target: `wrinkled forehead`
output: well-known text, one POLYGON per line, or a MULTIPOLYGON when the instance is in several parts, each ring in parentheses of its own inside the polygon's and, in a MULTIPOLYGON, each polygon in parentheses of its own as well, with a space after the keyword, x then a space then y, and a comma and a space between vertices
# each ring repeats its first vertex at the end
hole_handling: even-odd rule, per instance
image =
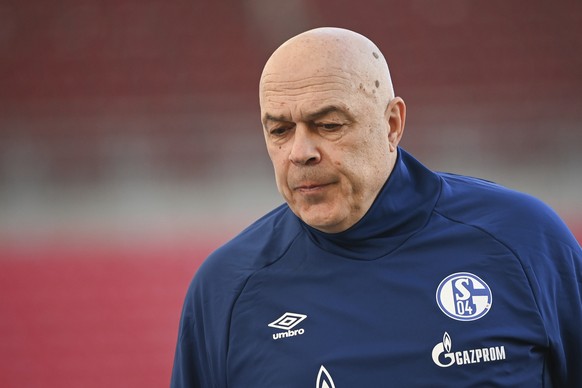
POLYGON ((298 74, 294 72, 284 73, 277 72, 265 74, 262 85, 260 100, 261 115, 263 124, 268 117, 277 117, 286 121, 309 120, 323 116, 323 112, 333 112, 337 114, 352 115, 363 110, 362 106, 368 105, 368 109, 377 104, 371 104, 369 99, 365 98, 366 93, 357 73, 334 67, 315 72, 298 74))
POLYGON ((309 66, 304 66, 294 71, 290 68, 284 69, 274 69, 269 72, 265 72, 261 80, 261 99, 272 101, 282 98, 294 100, 295 98, 299 98, 306 93, 336 93, 351 92, 356 90, 355 86, 358 82, 359 77, 357 73, 334 66, 309 69, 309 66))

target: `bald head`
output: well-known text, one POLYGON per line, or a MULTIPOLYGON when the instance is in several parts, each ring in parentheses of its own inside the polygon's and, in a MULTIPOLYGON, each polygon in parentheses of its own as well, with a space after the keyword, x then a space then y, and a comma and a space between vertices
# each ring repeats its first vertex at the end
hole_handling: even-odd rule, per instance
POLYGON ((397 146, 404 128, 405 106, 403 100, 394 96, 387 64, 379 49, 370 40, 355 32, 336 28, 320 28, 303 33, 287 41, 274 52, 265 65, 260 81, 260 103, 263 129, 269 155, 273 163, 277 186, 292 211, 308 225, 328 233, 340 232, 354 225, 368 210, 393 169, 397 156, 397 146))
POLYGON ((326 27, 309 30, 290 39, 281 45, 271 56, 264 67, 260 82, 261 100, 263 96, 263 91, 266 83, 283 80, 292 82, 296 82, 314 77, 343 77, 351 83, 354 91, 372 98, 384 106, 394 97, 394 93, 388 66, 384 57, 376 45, 363 35, 346 29, 326 27))

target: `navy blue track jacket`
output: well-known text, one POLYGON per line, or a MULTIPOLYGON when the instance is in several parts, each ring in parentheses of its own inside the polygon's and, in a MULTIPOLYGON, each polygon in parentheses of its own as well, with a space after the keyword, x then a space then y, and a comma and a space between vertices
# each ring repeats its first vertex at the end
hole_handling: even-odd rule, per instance
POLYGON ((582 251, 577 241, 555 213, 536 199, 483 180, 430 171, 400 148, 399 157, 391 176, 367 214, 346 232, 327 234, 311 228, 295 216, 286 204, 277 208, 210 255, 197 272, 187 294, 181 320, 171 384, 173 388, 212 387, 216 388, 303 387, 332 388, 380 387, 582 387, 582 251))

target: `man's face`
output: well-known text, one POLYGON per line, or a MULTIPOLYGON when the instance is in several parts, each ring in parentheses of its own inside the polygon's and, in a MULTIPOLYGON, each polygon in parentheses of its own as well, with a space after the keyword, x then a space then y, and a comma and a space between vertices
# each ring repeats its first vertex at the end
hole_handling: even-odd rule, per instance
POLYGON ((307 71, 304 75, 289 71, 269 72, 261 82, 261 114, 268 152, 274 167, 278 189, 294 213, 310 226, 325 232, 334 233, 346 230, 364 216, 390 173, 395 152, 389 152, 389 121, 386 115, 386 105, 382 106, 375 98, 376 84, 363 84, 358 76, 345 69, 325 69, 325 71, 307 71))

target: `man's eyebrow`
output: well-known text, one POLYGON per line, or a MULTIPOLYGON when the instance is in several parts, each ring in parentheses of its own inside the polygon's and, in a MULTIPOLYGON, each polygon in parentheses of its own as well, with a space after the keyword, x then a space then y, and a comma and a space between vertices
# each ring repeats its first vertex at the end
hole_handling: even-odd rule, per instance
MULTIPOLYGON (((330 105, 308 114, 304 117, 306 121, 312 121, 316 119, 324 116, 331 113, 337 112, 345 116, 350 117, 350 115, 340 106, 334 105, 330 105)), ((264 115, 263 122, 265 123, 270 121, 279 122, 289 122, 292 120, 284 115, 279 115, 277 116, 267 113, 264 115)))
POLYGON ((283 115, 275 116, 268 113, 264 114, 263 123, 267 123, 268 121, 283 122, 288 122, 289 120, 288 118, 283 115))
POLYGON ((313 120, 324 116, 330 113, 334 113, 337 112, 341 114, 346 115, 346 111, 340 107, 336 105, 329 105, 331 106, 326 106, 314 112, 310 113, 306 115, 306 120, 309 121, 313 121, 313 120))

